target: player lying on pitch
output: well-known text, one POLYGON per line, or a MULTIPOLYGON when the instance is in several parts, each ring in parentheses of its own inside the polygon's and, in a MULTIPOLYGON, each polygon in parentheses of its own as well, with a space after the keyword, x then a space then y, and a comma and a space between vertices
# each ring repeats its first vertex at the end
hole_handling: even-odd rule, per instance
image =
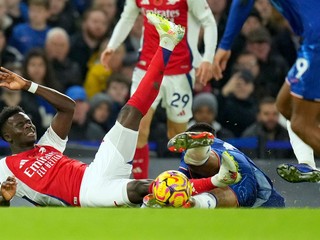
MULTIPOLYGON (((192 179, 205 178, 216 175, 222 167, 221 162, 226 161, 230 162, 235 161, 239 168, 238 173, 242 178, 235 181, 234 184, 220 184, 221 188, 216 188, 191 198, 190 201, 183 207, 198 207, 205 208, 228 207, 270 207, 274 208, 279 207, 285 207, 284 198, 275 190, 271 181, 252 161, 251 159, 230 144, 214 137, 214 129, 209 125, 204 123, 200 123, 192 126, 185 132, 177 135, 169 141, 168 146, 169 150, 176 152, 183 152, 179 168, 179 171, 185 174, 188 178, 192 179), (204 141, 204 138, 198 138, 202 132, 207 133, 203 136, 209 141, 204 141), (213 135, 207 134, 209 132, 213 135)), ((148 207, 159 207, 151 194, 147 196, 144 203, 148 207)))
MULTIPOLYGON (((120 112, 116 124, 105 136, 92 163, 88 165, 63 155, 72 121, 72 117, 74 112, 75 102, 66 96, 50 88, 36 84, 4 68, 0 72, 0 87, 5 87, 11 90, 25 90, 42 97, 55 107, 57 112, 53 119, 49 128, 36 144, 36 129, 31 120, 20 107, 7 107, 0 114, 0 134, 3 139, 8 142, 13 154, 0 160, 1 204, 8 205, 14 195, 21 197, 38 206, 80 206, 101 207, 123 205, 133 205, 142 203, 142 198, 150 192, 152 180, 135 180, 129 179, 132 168, 131 162, 135 151, 137 141, 139 124, 141 119, 147 112, 158 94, 165 67, 174 48, 184 36, 184 28, 176 25, 156 14, 148 13, 147 17, 156 28, 160 35, 160 44, 153 58, 146 74, 137 90, 120 112)), ((197 192, 203 191, 203 183, 210 187, 210 189, 235 182, 237 174, 234 162, 226 160, 222 162, 223 168, 216 176, 192 182, 197 192)))

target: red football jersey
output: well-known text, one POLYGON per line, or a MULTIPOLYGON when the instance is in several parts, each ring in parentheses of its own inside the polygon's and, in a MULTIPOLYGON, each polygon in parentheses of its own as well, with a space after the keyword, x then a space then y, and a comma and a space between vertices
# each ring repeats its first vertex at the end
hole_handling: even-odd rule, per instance
POLYGON ((84 173, 87 165, 81 162, 69 158, 51 146, 40 146, 36 145, 34 149, 10 156, 5 158, 5 162, 8 168, 17 179, 19 184, 24 186, 18 186, 17 195, 24 198, 37 205, 52 205, 52 202, 56 202, 58 206, 60 201, 67 205, 78 206, 80 205, 79 198, 80 187, 84 173))
MULTIPOLYGON (((188 20, 188 7, 187 0, 136 0, 136 5, 140 8, 142 13, 144 16, 144 27, 142 48, 140 53, 140 57, 137 66, 142 69, 147 70, 151 60, 157 49, 159 44, 159 36, 154 26, 147 21, 146 14, 150 11, 163 15, 175 23, 186 27, 188 20)), ((191 70, 192 66, 192 56, 187 41, 187 31, 184 37, 180 43, 176 46, 170 58, 168 65, 166 66, 165 75, 172 75, 183 74, 187 73, 191 70)))

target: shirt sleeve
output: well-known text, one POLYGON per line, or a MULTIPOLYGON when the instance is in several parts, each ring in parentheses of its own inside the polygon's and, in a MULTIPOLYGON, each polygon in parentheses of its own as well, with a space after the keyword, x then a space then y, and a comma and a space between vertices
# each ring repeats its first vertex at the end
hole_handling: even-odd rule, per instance
POLYGON ((254 0, 233 0, 231 6, 227 23, 224 34, 220 42, 219 47, 225 50, 230 50, 235 37, 240 31, 244 23, 248 17, 254 4, 254 0))
POLYGON ((139 8, 136 4, 135 0, 126 0, 126 4, 119 20, 115 27, 112 35, 110 40, 108 44, 108 48, 114 49, 114 50, 118 48, 123 42, 129 34, 134 24, 136 19, 140 12, 139 8))
MULTIPOLYGON (((205 51, 202 60, 212 63, 217 43, 217 25, 211 10, 206 0, 188 0, 188 7, 189 11, 200 24, 198 27, 202 26, 204 30, 204 39, 205 51)), ((198 42, 199 28, 196 32, 196 24, 192 22, 194 18, 190 17, 187 19, 192 21, 190 23, 191 30, 188 22, 188 40, 191 40, 190 47, 192 43, 194 46, 194 41, 196 41, 196 46, 198 42)), ((190 48, 194 51, 193 47, 190 48)))
POLYGON ((54 131, 51 126, 50 126, 45 133, 40 139, 38 142, 38 145, 50 146, 53 147, 61 152, 64 152, 68 138, 64 139, 61 139, 54 131))

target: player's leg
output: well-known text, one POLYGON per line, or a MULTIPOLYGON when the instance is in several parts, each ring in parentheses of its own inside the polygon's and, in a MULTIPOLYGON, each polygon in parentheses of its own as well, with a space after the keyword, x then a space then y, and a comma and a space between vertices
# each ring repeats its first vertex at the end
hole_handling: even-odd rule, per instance
POLYGON ((287 128, 289 135, 291 144, 294 152, 299 164, 306 164, 314 168, 316 167, 315 165, 314 154, 313 149, 298 137, 293 131, 291 127, 291 123, 290 121, 292 113, 292 97, 290 92, 290 88, 289 83, 285 82, 282 87, 277 97, 277 107, 278 109, 281 113, 287 120, 287 128))
POLYGON ((168 130, 167 135, 169 139, 170 139, 177 135, 178 134, 183 132, 186 131, 187 127, 187 122, 180 123, 174 122, 169 119, 167 119, 167 126, 168 130))
POLYGON ((148 141, 152 119, 154 114, 154 109, 150 108, 148 112, 141 120, 139 127, 139 134, 138 139, 137 146, 133 160, 133 177, 136 179, 144 179, 148 178, 149 164, 149 148, 148 141))
POLYGON ((138 134, 137 130, 142 116, 146 114, 158 94, 162 80, 165 67, 174 48, 184 36, 184 29, 153 13, 148 13, 147 16, 150 22, 154 24, 160 35, 160 45, 153 58, 146 74, 142 80, 137 90, 122 109, 115 125, 108 133, 105 137, 96 155, 95 159, 85 172, 80 192, 81 204, 88 206, 95 206, 95 202, 99 206, 114 206, 114 201, 129 204, 143 198, 140 193, 148 190, 143 182, 133 183, 129 180, 127 175, 131 170, 131 165, 127 163, 132 160, 136 146, 138 134), (119 191, 113 193, 112 188, 107 187, 106 184, 112 186, 114 182, 119 191), (135 188, 142 188, 145 190, 138 192, 135 188), (109 194, 115 194, 114 198, 110 198, 109 194), (104 183, 109 180, 108 184, 104 183))
MULTIPOLYGON (((316 151, 320 151, 320 130, 319 126, 320 112, 320 103, 305 100, 293 97, 293 101, 294 105, 292 114, 291 121, 292 128, 295 132, 298 135, 316 151)), ((320 182, 320 171, 314 168, 314 165, 310 165, 306 164, 283 164, 277 167, 277 171, 280 176, 286 180, 290 182, 320 182)))
POLYGON ((184 74, 164 76, 164 82, 162 86, 162 106, 166 109, 167 121, 167 135, 170 140, 172 138, 178 134, 186 131, 188 122, 192 115, 192 107, 193 91, 192 93, 194 78, 194 70, 191 70, 189 74, 184 74))
MULTIPOLYGON (((287 122, 287 129, 289 134, 292 147, 297 159, 299 164, 282 164, 278 166, 277 171, 280 176, 284 179, 290 182, 297 182, 310 181, 312 182, 316 180, 314 175, 318 175, 318 171, 314 169, 315 165, 313 150, 310 146, 305 143, 309 143, 304 141, 292 130, 290 121, 287 122)), ((304 53, 302 50, 298 53, 302 56, 292 68, 288 74, 288 79, 283 85, 278 95, 277 100, 277 106, 279 110, 286 118, 290 120, 292 117, 293 111, 296 111, 293 106, 295 97, 291 95, 291 91, 296 95, 302 95, 302 89, 306 88, 301 84, 304 84, 304 78, 309 76, 305 76, 307 68, 303 57, 304 53), (296 81, 297 77, 301 78, 300 81, 296 81), (299 73, 303 70, 302 75, 299 73), (298 63, 299 67, 296 67, 298 63)))

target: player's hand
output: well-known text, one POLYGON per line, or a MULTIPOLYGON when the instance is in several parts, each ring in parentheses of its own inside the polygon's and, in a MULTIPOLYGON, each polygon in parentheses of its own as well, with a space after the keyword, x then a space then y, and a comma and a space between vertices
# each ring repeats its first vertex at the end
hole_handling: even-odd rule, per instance
POLYGON ((212 80, 212 64, 209 62, 205 61, 201 63, 198 69, 196 69, 196 76, 197 82, 201 83, 204 87, 211 78, 212 80))
POLYGON ((214 58, 213 67, 213 77, 217 80, 221 80, 223 76, 222 72, 225 70, 229 59, 231 55, 231 51, 230 50, 226 50, 219 48, 216 53, 214 58))
POLYGON ((9 201, 13 198, 16 192, 17 184, 15 177, 12 176, 12 177, 9 176, 1 185, 1 194, 4 199, 4 200, 9 201))
POLYGON ((101 53, 100 60, 102 64, 105 68, 106 70, 110 70, 110 68, 109 63, 111 59, 113 54, 114 54, 114 50, 109 48, 107 48, 101 53))
POLYGON ((28 81, 20 76, 3 67, 0 67, 0 87, 5 87, 11 90, 19 90, 26 89, 27 87, 28 81))

